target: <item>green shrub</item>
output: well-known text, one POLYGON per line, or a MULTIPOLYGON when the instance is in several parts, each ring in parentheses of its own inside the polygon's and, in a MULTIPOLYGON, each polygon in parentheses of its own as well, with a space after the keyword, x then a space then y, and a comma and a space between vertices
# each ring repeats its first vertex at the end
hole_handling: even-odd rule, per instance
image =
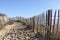
POLYGON ((27 23, 25 22, 20 22, 24 25, 27 25, 27 23))
POLYGON ((12 22, 14 21, 10 20, 8 22, 3 25, 10 25, 14 23, 12 22))
POLYGON ((21 22, 19 23, 23 22, 19 20, 14 20, 14 22, 21 22))

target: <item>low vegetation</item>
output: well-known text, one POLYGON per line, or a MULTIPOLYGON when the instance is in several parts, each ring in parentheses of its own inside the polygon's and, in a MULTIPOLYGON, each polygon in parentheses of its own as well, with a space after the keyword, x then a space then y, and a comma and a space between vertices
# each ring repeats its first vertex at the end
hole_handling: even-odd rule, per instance
POLYGON ((27 25, 27 22, 25 21, 16 20, 15 22, 18 22, 24 24, 22 25, 27 25))
POLYGON ((10 20, 8 22, 3 25, 10 25, 14 23, 12 22, 14 21, 10 20))

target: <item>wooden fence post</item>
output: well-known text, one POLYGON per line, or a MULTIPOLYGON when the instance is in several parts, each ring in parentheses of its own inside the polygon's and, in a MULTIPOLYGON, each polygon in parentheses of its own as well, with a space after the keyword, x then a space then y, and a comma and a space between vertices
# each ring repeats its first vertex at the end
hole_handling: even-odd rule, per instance
POLYGON ((39 32, 39 15, 37 18, 37 32, 39 32))
POLYGON ((47 39, 47 28, 48 20, 47 22, 48 18, 47 19, 48 15, 46 11, 46 20, 45 18, 46 22, 45 33, 45 39, 47 39))
POLYGON ((58 17, 57 24, 56 35, 57 40, 58 40, 58 33, 59 21, 59 9, 58 12, 58 17))
POLYGON ((52 20, 50 19, 52 19, 51 15, 52 17, 52 12, 51 11, 53 10, 48 10, 48 14, 47 18, 48 16, 47 20, 48 18, 47 22, 48 20, 47 24, 48 22, 47 27, 47 40, 49 40, 51 35, 51 26, 52 20))
POLYGON ((33 32, 35 32, 35 17, 31 18, 33 19, 33 32))
POLYGON ((53 27, 52 31, 53 33, 53 38, 54 36, 54 30, 56 18, 56 12, 55 10, 54 16, 53 27))

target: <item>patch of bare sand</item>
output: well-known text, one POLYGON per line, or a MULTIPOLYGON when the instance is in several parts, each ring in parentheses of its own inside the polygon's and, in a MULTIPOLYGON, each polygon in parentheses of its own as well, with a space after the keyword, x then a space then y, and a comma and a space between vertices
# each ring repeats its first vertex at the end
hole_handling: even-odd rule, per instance
POLYGON ((9 31, 12 27, 13 26, 15 25, 7 25, 3 27, 0 31, 0 38, 5 35, 5 33, 9 31))
POLYGON ((9 32, 10 30, 11 29, 15 28, 19 25, 22 26, 22 24, 20 23, 16 23, 15 21, 15 23, 11 25, 7 25, 3 27, 0 31, 0 38, 5 35, 5 33, 9 32), (18 25, 17 26, 17 24, 18 24, 18 25))

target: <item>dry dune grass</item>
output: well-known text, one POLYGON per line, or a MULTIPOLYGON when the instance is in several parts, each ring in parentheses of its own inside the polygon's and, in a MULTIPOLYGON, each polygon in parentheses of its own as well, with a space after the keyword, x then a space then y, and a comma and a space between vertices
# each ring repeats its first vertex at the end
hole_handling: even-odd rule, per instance
MULTIPOLYGON (((45 29, 46 25, 35 25, 35 32, 37 32, 37 31, 43 34, 44 36, 46 32, 45 29)), ((54 33, 56 33, 57 27, 57 25, 55 23, 54 29, 54 33)), ((60 35, 60 24, 58 28, 58 32, 60 35)), ((51 31, 53 34, 52 30, 53 32, 53 24, 51 27, 51 31)), ((46 29, 47 29, 47 28, 46 27, 46 29)))
MULTIPOLYGON (((54 30, 55 32, 57 29, 57 25, 55 23, 54 30)), ((58 27, 58 32, 60 32, 60 24, 58 27)), ((53 30, 53 27, 52 28, 53 30)))

